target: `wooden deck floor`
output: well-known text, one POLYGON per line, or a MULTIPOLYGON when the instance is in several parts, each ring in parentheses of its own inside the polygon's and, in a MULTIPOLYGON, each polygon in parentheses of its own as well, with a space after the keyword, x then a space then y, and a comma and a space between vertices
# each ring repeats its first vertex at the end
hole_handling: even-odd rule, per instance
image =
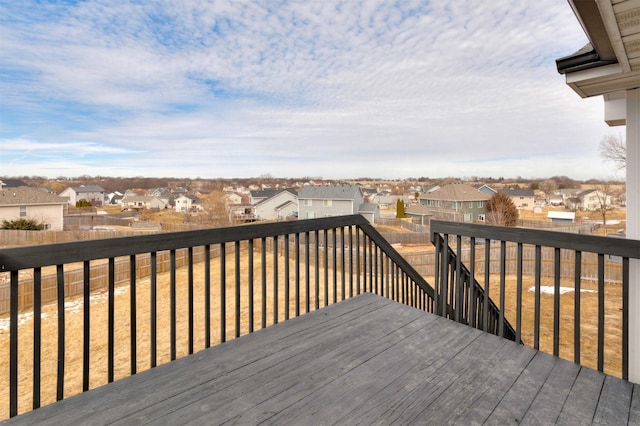
POLYGON ((640 424, 640 387, 514 343, 370 294, 364 294, 349 300, 234 340, 196 354, 11 419, 9 424, 139 424, 143 423, 178 424, 413 424, 513 424, 517 423, 606 424, 640 424))

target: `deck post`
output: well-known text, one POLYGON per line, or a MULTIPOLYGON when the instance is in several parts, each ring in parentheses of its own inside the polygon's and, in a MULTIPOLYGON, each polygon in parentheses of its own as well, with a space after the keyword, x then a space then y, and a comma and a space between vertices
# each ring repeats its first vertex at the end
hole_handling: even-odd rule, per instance
MULTIPOLYGON (((627 216, 626 229, 627 238, 640 240, 640 88, 626 91, 626 143, 627 149, 626 182, 627 216)), ((629 309, 629 381, 640 384, 640 260, 630 258, 629 309)))

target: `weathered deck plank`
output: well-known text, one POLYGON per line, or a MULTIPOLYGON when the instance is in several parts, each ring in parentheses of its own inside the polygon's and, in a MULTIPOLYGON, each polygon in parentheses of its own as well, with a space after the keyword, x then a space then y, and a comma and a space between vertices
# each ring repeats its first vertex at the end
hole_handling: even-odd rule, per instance
POLYGON ((640 419, 640 387, 514 343, 370 294, 364 294, 351 299, 274 326, 9 420, 8 424, 142 424, 226 424, 267 424, 401 424, 424 423, 439 424, 588 423, 633 424, 640 419))

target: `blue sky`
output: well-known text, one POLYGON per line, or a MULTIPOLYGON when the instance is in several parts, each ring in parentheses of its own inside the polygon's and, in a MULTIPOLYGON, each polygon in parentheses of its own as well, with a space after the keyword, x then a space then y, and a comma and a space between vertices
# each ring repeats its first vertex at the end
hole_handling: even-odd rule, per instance
POLYGON ((280 177, 320 176, 326 178, 380 177, 384 178, 468 176, 541 177, 565 175, 578 179, 615 177, 615 169, 598 157, 598 142, 607 134, 625 133, 623 128, 609 128, 604 124, 602 99, 580 99, 556 72, 555 60, 582 47, 588 41, 566 1, 557 0, 311 1, 130 1, 122 0, 44 1, 0 0, 0 176, 67 176, 250 177, 268 174, 280 177))

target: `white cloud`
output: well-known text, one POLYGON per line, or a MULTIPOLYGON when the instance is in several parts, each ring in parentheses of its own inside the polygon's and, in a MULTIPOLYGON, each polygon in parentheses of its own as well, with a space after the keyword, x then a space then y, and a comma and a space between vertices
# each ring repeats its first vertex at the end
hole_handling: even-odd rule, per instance
MULTIPOLYGON (((0 42, 0 72, 8 77, 0 92, 8 107, 0 116, 0 136, 7 140, 30 139, 33 146, 68 155, 67 173, 94 168, 96 174, 215 176, 272 175, 321 175, 326 177, 434 175, 510 175, 539 176, 561 174, 582 178, 608 173, 596 157, 597 143, 607 130, 602 121, 602 103, 579 99, 556 73, 554 59, 578 49, 586 40, 568 5, 550 0, 535 2, 491 1, 409 1, 392 4, 386 1, 261 2, 239 1, 208 2, 204 1, 134 3, 106 0, 35 7, 27 3, 2 6, 3 38, 0 42), (599 162, 585 171, 583 161, 599 162)), ((4 174, 42 174, 47 162, 32 163, 0 141, 0 156, 6 164, 19 164, 20 170, 3 166, 4 174)))

